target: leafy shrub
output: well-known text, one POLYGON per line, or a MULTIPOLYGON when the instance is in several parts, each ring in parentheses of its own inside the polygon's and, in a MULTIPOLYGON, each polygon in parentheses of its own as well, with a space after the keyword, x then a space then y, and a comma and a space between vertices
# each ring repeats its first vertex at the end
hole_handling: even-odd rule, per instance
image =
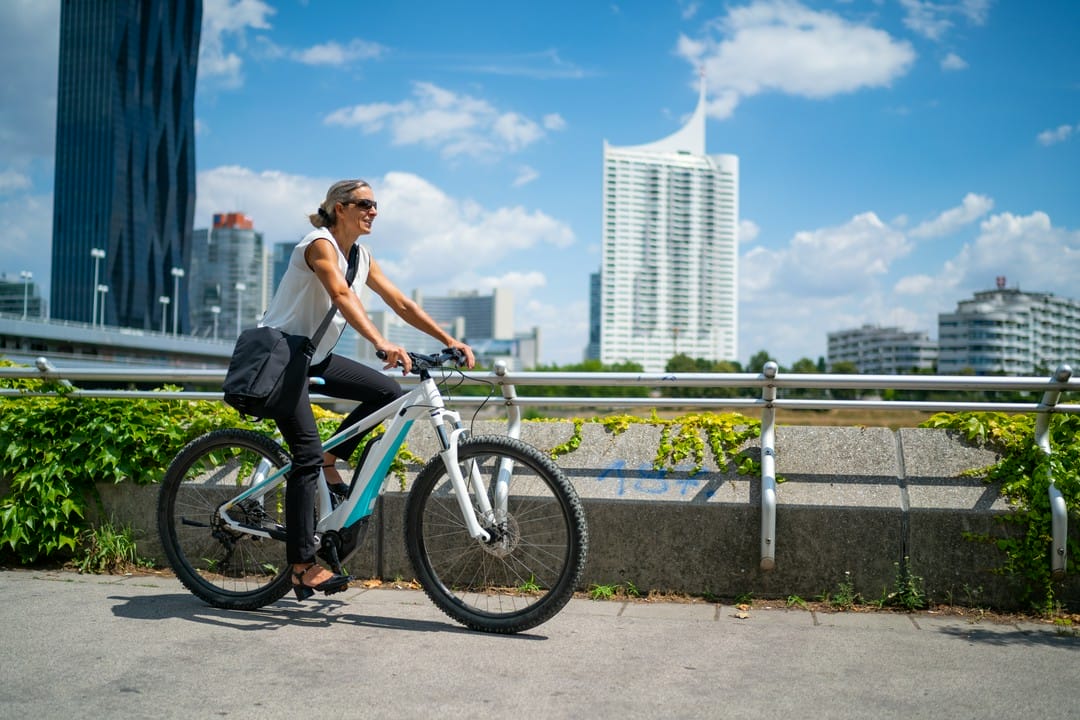
MULTIPOLYGON (((81 398, 69 396, 70 387, 52 381, 0 379, 0 386, 30 391, 54 390, 58 395, 6 398, 0 405, 0 472, 11 488, 0 501, 0 552, 13 553, 23 564, 61 557, 75 551, 78 538, 89 529, 86 517, 89 502, 101 503, 96 491, 96 483, 130 481, 143 485, 159 481, 172 457, 192 438, 217 427, 252 425, 242 421, 236 412, 217 402, 203 401, 81 398)), ((10 362, 0 359, 0 365, 11 366, 10 362)))
MULTIPOLYGON (((1001 537, 974 535, 968 539, 992 543, 1004 553, 1004 561, 998 572, 1015 580, 1022 601, 1039 611, 1049 613, 1055 609, 1055 585, 1051 577, 1052 519, 1048 496, 1051 477, 1065 499, 1070 524, 1080 521, 1080 415, 1056 414, 1050 417, 1051 455, 1046 455, 1036 444, 1034 434, 1035 424, 1033 416, 986 412, 937 414, 925 421, 922 426, 955 430, 971 441, 987 444, 1001 454, 1001 461, 984 470, 985 481, 1000 484, 1000 492, 1015 512, 1002 516, 1002 522, 1020 529, 1001 537)), ((1066 555, 1080 558, 1080 546, 1070 540, 1066 555)))
MULTIPOLYGON (((104 399, 69 396, 70 386, 33 379, 0 379, 0 386, 28 391, 51 390, 57 395, 8 398, 0 403, 0 474, 11 485, 8 493, 0 499, 0 554, 12 554, 23 564, 81 555, 80 542, 94 536, 86 519, 89 502, 102 506, 95 486, 100 482, 150 484, 160 481, 173 457, 189 441, 211 430, 228 427, 250 428, 273 434, 273 423, 246 421, 234 410, 220 402, 146 399, 104 399)), ((315 416, 322 437, 332 434, 342 418, 338 414, 316 407, 315 416)), ((403 448, 390 470, 403 477, 408 451, 403 448)), ((0 357, 0 366, 14 365, 0 357)))

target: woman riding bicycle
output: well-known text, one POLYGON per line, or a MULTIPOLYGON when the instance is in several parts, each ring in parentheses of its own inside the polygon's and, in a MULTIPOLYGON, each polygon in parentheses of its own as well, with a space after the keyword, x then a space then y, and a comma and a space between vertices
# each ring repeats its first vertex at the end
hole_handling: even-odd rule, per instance
MULTIPOLYGON (((360 298, 360 289, 365 284, 405 321, 449 347, 463 351, 469 369, 476 363, 471 348, 448 334, 423 309, 398 289, 383 273, 366 246, 358 245, 355 280, 351 288, 346 280, 347 259, 360 236, 370 234, 378 210, 371 186, 363 180, 343 180, 331 186, 318 210, 308 218, 316 229, 303 238, 292 251, 286 271, 259 325, 278 328, 287 333, 311 337, 333 304, 339 311, 315 351, 309 373, 326 381, 319 389, 324 395, 360 402, 342 422, 340 428, 352 424, 396 399, 403 391, 398 383, 375 369, 332 352, 347 323, 385 355, 385 370, 400 366, 407 375, 412 364, 405 349, 387 341, 369 319, 360 298)), ((324 454, 305 384, 294 412, 276 423, 292 455, 292 468, 286 487, 286 552, 297 597, 306 598, 314 591, 334 592, 345 588, 351 578, 328 571, 316 563, 314 511, 318 474, 323 468, 331 490, 340 494, 347 488, 334 468, 335 460, 349 458, 362 439, 357 437, 324 454)))

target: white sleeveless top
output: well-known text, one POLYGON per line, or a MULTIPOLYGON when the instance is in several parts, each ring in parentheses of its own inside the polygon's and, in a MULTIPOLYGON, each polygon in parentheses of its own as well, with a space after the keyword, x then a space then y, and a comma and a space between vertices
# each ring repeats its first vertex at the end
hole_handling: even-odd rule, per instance
MULTIPOLYGON (((319 228, 305 236, 295 247, 290 256, 287 268, 275 293, 259 325, 278 328, 287 333, 311 337, 315 332, 332 305, 328 293, 313 271, 306 263, 304 254, 308 246, 318 238, 328 238, 337 252, 339 268, 344 276, 349 263, 328 229, 319 228)), ((312 358, 312 364, 320 362, 333 350, 345 328, 347 322, 339 311, 328 327, 312 358)), ((356 277, 352 285, 352 292, 360 299, 370 268, 370 252, 365 246, 359 245, 356 277)))

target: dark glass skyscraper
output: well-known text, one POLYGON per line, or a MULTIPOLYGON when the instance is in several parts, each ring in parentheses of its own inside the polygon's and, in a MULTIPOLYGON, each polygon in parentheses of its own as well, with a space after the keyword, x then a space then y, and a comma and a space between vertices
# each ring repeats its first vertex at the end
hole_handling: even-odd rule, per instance
POLYGON ((179 304, 180 332, 186 332, 188 294, 179 273, 188 267, 195 198, 194 94, 203 0, 110 0, 106 2, 63 0, 61 12, 51 292, 53 318, 93 322, 95 310, 106 324, 161 330, 160 297, 179 304))

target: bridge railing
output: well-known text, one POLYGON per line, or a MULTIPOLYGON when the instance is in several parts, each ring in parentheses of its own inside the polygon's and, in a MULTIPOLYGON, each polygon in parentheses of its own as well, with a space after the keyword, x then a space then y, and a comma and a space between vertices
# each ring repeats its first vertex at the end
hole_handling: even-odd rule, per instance
MULTIPOLYGON (((1059 404, 1062 393, 1080 391, 1080 379, 1073 379, 1071 366, 1061 364, 1049 378, 988 376, 810 374, 780 373, 776 362, 768 362, 761 373, 648 373, 512 372, 500 365, 491 371, 468 372, 459 377, 462 383, 498 387, 508 416, 508 434, 519 438, 523 407, 588 407, 609 409, 679 407, 739 409, 761 413, 761 570, 775 569, 776 517, 775 429, 777 409, 885 409, 936 412, 992 411, 1036 415, 1035 443, 1046 455, 1052 452, 1049 416, 1054 413, 1080 413, 1080 404, 1059 404), (517 395, 517 389, 533 386, 565 387, 714 388, 760 389, 760 397, 691 398, 687 397, 561 397, 517 395), (1031 402, 954 400, 905 401, 873 398, 857 399, 818 399, 781 397, 781 390, 812 390, 901 391, 924 390, 938 393, 983 391, 1033 394, 1031 402)), ((0 368, 0 378, 32 378, 53 380, 70 385, 77 382, 110 383, 117 385, 145 384, 217 386, 224 380, 225 370, 124 368, 55 368, 44 358, 38 358, 34 367, 0 368)), ((1056 580, 1064 575, 1066 566, 1067 507, 1061 493, 1050 476, 1048 497, 1052 515, 1051 571, 1056 580)), ((81 389, 73 387, 64 390, 71 397, 221 400, 221 393, 195 390, 159 391, 120 389, 81 389)), ((0 397, 23 397, 47 395, 51 392, 0 388, 0 397)), ((491 397, 454 395, 453 403, 472 406, 490 403, 491 397)), ((405 386, 417 382, 417 377, 392 374, 405 386)), ((313 395, 313 403, 337 403, 342 401, 313 395)))

